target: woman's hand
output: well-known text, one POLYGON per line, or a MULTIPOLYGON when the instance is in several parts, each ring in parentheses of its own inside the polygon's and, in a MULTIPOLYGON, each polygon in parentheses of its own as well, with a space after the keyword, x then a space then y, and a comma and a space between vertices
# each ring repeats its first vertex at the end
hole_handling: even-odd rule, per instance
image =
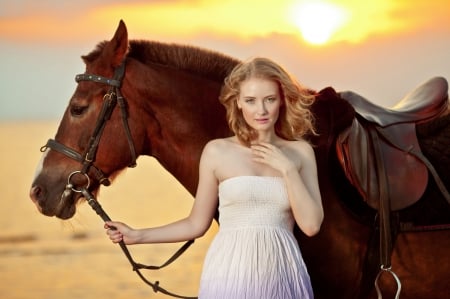
POLYGON ((257 144, 251 145, 252 152, 254 161, 265 164, 277 170, 283 174, 287 173, 289 170, 296 169, 295 164, 290 160, 288 158, 278 147, 274 145, 269 143, 262 142, 257 144))
POLYGON ((121 222, 111 221, 106 221, 104 227, 106 229, 106 233, 109 237, 113 243, 118 243, 122 241, 123 240, 125 244, 129 245, 138 243, 138 235, 139 235, 138 231, 121 222))

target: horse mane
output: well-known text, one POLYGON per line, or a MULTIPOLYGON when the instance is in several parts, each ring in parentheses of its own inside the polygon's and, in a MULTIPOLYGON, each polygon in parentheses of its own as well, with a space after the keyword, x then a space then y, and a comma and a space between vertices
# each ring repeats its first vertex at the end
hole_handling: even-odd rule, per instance
MULTIPOLYGON (((136 59, 144 64, 153 63, 190 72, 190 73, 223 82, 223 80, 229 73, 235 65, 239 63, 239 60, 215 51, 209 50, 194 46, 171 43, 164 43, 155 41, 141 40, 130 40, 129 47, 128 57, 136 59)), ((99 57, 107 41, 103 41, 90 53, 82 57, 85 62, 91 62, 99 57)))

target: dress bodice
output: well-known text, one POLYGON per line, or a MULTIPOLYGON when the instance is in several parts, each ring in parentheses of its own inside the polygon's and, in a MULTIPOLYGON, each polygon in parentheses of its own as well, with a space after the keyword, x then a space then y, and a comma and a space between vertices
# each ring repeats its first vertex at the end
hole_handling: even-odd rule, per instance
POLYGON ((219 221, 221 229, 236 229, 261 226, 265 227, 269 226, 286 228, 292 232, 294 221, 290 206, 284 181, 281 177, 265 176, 237 176, 222 181, 219 186, 219 221))

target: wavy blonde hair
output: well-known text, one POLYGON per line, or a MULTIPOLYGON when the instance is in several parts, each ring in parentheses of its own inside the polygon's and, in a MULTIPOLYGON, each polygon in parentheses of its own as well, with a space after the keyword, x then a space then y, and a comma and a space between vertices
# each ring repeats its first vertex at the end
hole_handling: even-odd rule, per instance
POLYGON ((314 101, 315 97, 313 92, 303 87, 288 73, 279 65, 269 59, 258 57, 245 62, 238 64, 225 79, 219 99, 221 103, 225 106, 227 113, 227 118, 230 128, 241 142, 248 146, 257 136, 257 132, 248 125, 244 119, 243 115, 237 104, 240 92, 240 87, 241 83, 251 78, 259 78, 271 80, 277 83, 279 90, 282 102, 280 109, 279 117, 275 124, 275 131, 277 135, 287 140, 299 140, 308 133, 316 134, 314 128, 314 118, 309 108, 314 101))

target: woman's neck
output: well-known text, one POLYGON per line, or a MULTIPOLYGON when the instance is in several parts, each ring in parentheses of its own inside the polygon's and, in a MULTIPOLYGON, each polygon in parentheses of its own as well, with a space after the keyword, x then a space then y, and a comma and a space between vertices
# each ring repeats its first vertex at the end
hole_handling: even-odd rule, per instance
POLYGON ((258 131, 258 135, 256 139, 251 142, 252 143, 260 143, 262 142, 274 144, 278 140, 280 139, 275 133, 274 131, 269 132, 267 131, 258 131))

